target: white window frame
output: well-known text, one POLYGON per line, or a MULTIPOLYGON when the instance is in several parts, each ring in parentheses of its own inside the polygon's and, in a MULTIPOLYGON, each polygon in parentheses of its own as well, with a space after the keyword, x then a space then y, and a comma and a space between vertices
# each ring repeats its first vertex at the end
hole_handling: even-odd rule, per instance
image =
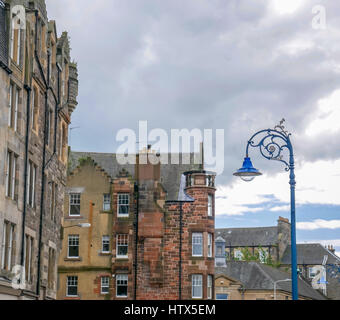
POLYGON ((16 86, 15 91, 15 102, 14 119, 14 130, 17 131, 18 131, 18 113, 19 97, 19 90, 16 86))
POLYGON ((195 257, 203 257, 203 233, 201 232, 195 232, 193 233, 192 234, 192 256, 195 257), (195 246, 200 246, 198 245, 202 246, 200 248, 200 252, 199 254, 195 253, 195 246), (199 239, 201 239, 200 244, 197 239, 201 238, 199 239))
POLYGON ((69 259, 78 259, 79 257, 79 247, 80 239, 79 235, 69 235, 68 238, 68 249, 67 254, 69 259), (78 255, 76 256, 70 256, 70 246, 78 247, 78 255), (73 241, 74 243, 70 245, 70 241, 73 241), (76 242, 77 240, 77 244, 76 242))
POLYGON ((308 270, 308 275, 310 279, 316 278, 315 277, 317 273, 316 271, 315 273, 315 267, 309 267, 308 270), (314 275, 312 276, 311 274, 313 273, 314 275))
POLYGON ((111 209, 111 194, 107 193, 109 194, 103 194, 103 211, 110 211, 111 209))
POLYGON ((105 276, 101 277, 101 294, 109 294, 110 278, 109 276, 105 276), (103 289, 106 288, 107 288, 107 292, 105 291, 104 293, 103 289))
POLYGON ((6 183, 5 190, 6 197, 13 199, 11 200, 15 200, 16 182, 17 158, 18 159, 17 155, 13 152, 9 150, 7 152, 6 179, 6 183))
POLYGON ((11 127, 12 125, 12 121, 13 109, 12 111, 13 105, 12 106, 13 98, 13 93, 14 85, 12 82, 10 85, 10 90, 9 103, 9 107, 8 122, 8 126, 11 127))
POLYGON ((238 249, 237 249, 235 250, 234 251, 234 258, 236 258, 240 261, 242 261, 244 259, 242 251, 238 249))
POLYGON ((268 256, 268 252, 264 250, 261 250, 260 248, 259 253, 259 259, 261 263, 265 263, 266 259, 267 261, 268 256))
POLYGON ((213 257, 213 235, 212 233, 208 233, 208 242, 207 246, 208 252, 207 254, 209 258, 213 257))
POLYGON ((117 206, 117 216, 120 217, 127 217, 129 216, 130 204, 130 195, 127 193, 120 193, 116 196, 118 197, 117 206), (128 213, 120 213, 120 207, 122 207, 123 206, 127 206, 128 208, 128 213), (121 201, 127 201, 127 203, 121 203, 121 201), (128 197, 125 199, 121 199, 121 197, 128 197))
POLYGON ((81 214, 80 215, 81 203, 81 193, 70 193, 69 196, 69 216, 75 216, 79 217, 81 214), (79 214, 71 214, 71 206, 77 206, 75 205, 79 206, 79 214), (79 200, 79 204, 74 202, 77 201, 79 200), (74 197, 77 197, 77 199, 74 199, 74 197))
POLYGON ((8 252, 7 261, 7 270, 9 270, 10 271, 12 267, 12 263, 13 245, 13 239, 15 235, 14 234, 15 230, 13 229, 15 228, 13 224, 9 224, 10 228, 9 229, 10 234, 9 232, 8 252))
POLYGON ((15 31, 14 24, 14 20, 12 17, 11 22, 11 37, 10 41, 11 40, 10 53, 10 57, 13 61, 14 59, 14 41, 15 31))
POLYGON ((224 255, 223 250, 223 245, 221 244, 217 244, 216 247, 216 251, 215 255, 218 256, 222 256, 224 255))
POLYGON ((29 160, 28 170, 27 189, 26 201, 28 205, 32 208, 36 207, 35 206, 35 185, 37 168, 33 162, 29 160))
POLYGON ((208 195, 208 216, 211 217, 213 216, 213 195, 209 194, 208 195))
POLYGON ((78 288, 78 276, 67 276, 66 281, 66 296, 69 297, 79 297, 78 288), (76 295, 72 295, 68 294, 68 291, 69 287, 76 287, 77 289, 77 293, 76 295), (72 282, 71 284, 70 286, 70 282, 72 282), (70 279, 71 278, 73 279, 70 279))
POLYGON ((24 261, 24 265, 26 280, 29 283, 31 283, 32 279, 32 261, 33 255, 34 239, 30 236, 26 234, 25 237, 25 246, 24 261), (26 270, 26 265, 27 267, 27 273, 26 270), (28 258, 27 259, 27 255, 28 253, 28 258), (28 264, 27 266, 27 262, 28 260, 28 264), (28 246, 27 244, 28 241, 28 246), (28 252, 27 251, 28 248, 28 252))
POLYGON ((129 242, 129 235, 127 234, 117 234, 116 237, 116 258, 119 259, 126 259, 128 258, 129 242), (118 254, 119 250, 119 247, 126 247, 127 251, 127 254, 125 255, 120 255, 118 254), (120 240, 120 237, 124 238, 123 239, 123 240, 120 240), (122 241, 124 240, 124 242, 122 245, 122 241))
POLYGON ((12 175, 11 192, 11 196, 12 200, 15 200, 15 196, 16 182, 16 173, 17 161, 17 157, 13 152, 12 154, 12 175))
POLYGON ((8 151, 7 152, 7 157, 6 174, 6 187, 5 185, 6 191, 5 190, 6 197, 10 197, 10 188, 11 174, 10 172, 11 166, 12 152, 8 151))
POLYGON ((102 253, 110 253, 110 236, 106 235, 102 236, 102 253), (104 244, 108 244, 109 248, 109 250, 108 251, 104 250, 104 244))
POLYGON ((193 274, 192 277, 192 298, 195 299, 202 299, 203 297, 203 275, 197 274, 193 274), (195 292, 194 287, 196 287, 200 288, 200 296, 195 296, 194 294, 195 292))
POLYGON ((7 227, 8 223, 5 221, 4 220, 3 229, 2 246, 2 250, 1 267, 2 271, 5 267, 6 251, 6 247, 7 231, 7 227))
POLYGON ((116 297, 119 298, 127 298, 128 296, 128 275, 124 274, 120 274, 116 275, 116 297), (126 286, 126 290, 127 294, 125 295, 118 295, 118 286, 126 286), (122 285, 122 283, 120 284, 118 283, 119 281, 124 282, 122 285), (125 283, 126 282, 126 285, 125 283))
POLYGON ((212 275, 208 275, 207 278, 207 298, 208 300, 212 300, 213 294, 213 277, 212 275))

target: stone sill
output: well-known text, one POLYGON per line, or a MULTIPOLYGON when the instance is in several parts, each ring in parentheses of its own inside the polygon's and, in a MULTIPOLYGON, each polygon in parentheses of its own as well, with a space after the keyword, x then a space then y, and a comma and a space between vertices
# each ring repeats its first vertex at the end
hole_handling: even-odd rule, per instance
POLYGON ((123 262, 129 261, 129 258, 127 257, 117 257, 114 259, 118 262, 122 261, 123 262))
POLYGON ((66 221, 79 220, 86 219, 82 216, 66 216, 64 220, 66 221))
POLYGON ((75 258, 70 258, 68 257, 64 259, 64 261, 71 262, 81 262, 82 260, 82 258, 81 257, 75 258))
POLYGON ((101 209, 100 214, 113 214, 113 211, 111 210, 102 210, 101 209))
POLYGON ((65 299, 63 300, 80 300, 82 299, 78 296, 72 297, 67 296, 63 298, 65 299))
POLYGON ((111 252, 101 252, 100 251, 99 256, 110 256, 111 254, 111 252))

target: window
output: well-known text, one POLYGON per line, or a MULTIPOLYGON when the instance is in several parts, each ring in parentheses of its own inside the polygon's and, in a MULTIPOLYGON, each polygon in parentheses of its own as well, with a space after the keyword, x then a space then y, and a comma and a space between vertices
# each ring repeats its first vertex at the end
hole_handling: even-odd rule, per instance
POLYGON ((51 220, 55 222, 56 220, 56 201, 57 197, 56 196, 57 190, 57 186, 55 182, 51 182, 50 189, 51 187, 50 205, 50 216, 51 220))
POLYGON ((33 282, 32 281, 32 276, 33 260, 32 262, 33 256, 34 242, 33 238, 28 235, 26 235, 25 238, 25 261, 24 259, 25 267, 25 280, 29 283, 33 282))
POLYGON ((227 294, 216 294, 216 300, 228 300, 229 295, 227 294))
POLYGON ((211 301, 213 294, 213 277, 212 275, 208 275, 207 278, 207 299, 210 299, 211 301))
POLYGON ((242 250, 235 250, 234 252, 234 256, 235 260, 243 260, 243 255, 241 251, 242 250))
POLYGON ((79 256, 79 235, 69 235, 68 238, 68 257, 71 258, 78 258, 79 256))
POLYGON ((202 280, 203 276, 201 275, 192 275, 192 298, 202 299, 202 280))
POLYGON ((208 257, 212 257, 213 255, 213 235, 210 233, 208 233, 208 257))
POLYGON ((48 267, 48 288, 50 289, 54 289, 55 273, 55 266, 56 262, 55 255, 55 251, 53 248, 49 248, 49 252, 48 267))
POLYGON ((81 194, 76 194, 74 193, 69 195, 70 202, 69 215, 72 216, 80 216, 80 200, 81 194))
POLYGON ((203 233, 193 233, 192 236, 192 255, 195 256, 199 257, 203 256, 203 233))
POLYGON ((18 114, 19 94, 20 93, 19 89, 13 84, 10 85, 9 109, 8 126, 12 128, 16 131, 17 131, 18 127, 18 114))
POLYGON ((217 245, 216 248, 216 256, 223 256, 223 245, 217 245))
POLYGON ((208 216, 213 216, 213 197, 210 193, 208 196, 208 216))
POLYGON ((309 274, 309 278, 313 279, 316 275, 317 273, 317 269, 314 267, 310 267, 308 268, 309 274))
POLYGON ((111 209, 111 198, 110 194, 104 194, 103 197, 103 211, 110 211, 111 209))
POLYGON ((268 252, 260 249, 259 252, 259 259, 261 263, 265 263, 268 257, 268 252))
POLYGON ((21 40, 22 34, 20 28, 17 26, 21 25, 21 23, 16 17, 12 17, 12 24, 11 41, 10 56, 13 61, 18 65, 20 64, 21 52, 21 40))
POLYGON ((118 194, 118 216, 125 217, 129 215, 129 194, 118 194))
POLYGON ((126 234, 119 234, 121 235, 117 235, 117 254, 117 258, 127 258, 128 256, 128 242, 129 236, 126 234))
POLYGON ((17 185, 16 180, 17 160, 18 157, 12 152, 8 150, 7 157, 6 178, 6 196, 11 198, 15 201, 15 196, 17 185))
POLYGON ((110 278, 108 277, 101 277, 101 294, 108 294, 109 292, 109 286, 110 278))
POLYGON ((5 220, 3 229, 2 250, 2 254, 1 269, 9 271, 12 269, 12 263, 13 251, 13 246, 15 239, 15 225, 6 221, 5 220))
POLYGON ((102 252, 105 253, 109 253, 110 251, 110 237, 108 236, 103 236, 102 239, 102 252))
POLYGON ((129 295, 127 294, 128 286, 128 275, 117 275, 116 278, 116 296, 118 297, 125 298, 129 295))
POLYGON ((76 276, 68 276, 67 279, 67 296, 72 297, 77 297, 78 295, 78 277, 76 276))
POLYGON ((28 169, 27 186, 27 192, 26 201, 29 206, 33 208, 35 207, 35 203, 36 177, 37 168, 33 163, 32 161, 29 161, 28 169))

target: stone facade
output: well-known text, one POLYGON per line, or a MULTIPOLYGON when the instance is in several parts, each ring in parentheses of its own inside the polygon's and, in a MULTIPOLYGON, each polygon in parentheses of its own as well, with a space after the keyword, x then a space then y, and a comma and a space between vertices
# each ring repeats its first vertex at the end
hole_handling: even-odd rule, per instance
POLYGON ((55 21, 49 21, 47 17, 45 1, 7 1, 0 2, 0 11, 1 24, 6 26, 6 32, 0 32, 1 61, 0 68, 0 248, 0 299, 55 299, 57 288, 57 264, 60 247, 60 230, 66 181, 67 157, 67 134, 72 112, 77 104, 76 98, 78 85, 76 65, 70 61, 69 41, 66 32, 58 39, 55 21), (26 272, 18 290, 12 287, 14 266, 22 266, 21 270, 26 272), (17 22, 16 17, 12 18, 12 9, 16 4, 25 7, 25 12, 16 13, 19 18, 26 21, 25 28, 14 28, 17 22))
POLYGON ((79 159, 79 166, 70 173, 67 184, 69 193, 81 193, 81 213, 80 220, 68 220, 68 199, 65 199, 64 226, 64 236, 62 253, 59 259, 59 299, 111 299, 115 300, 202 299, 213 299, 214 259, 214 174, 207 172, 192 165, 186 166, 199 170, 187 171, 179 165, 173 165, 169 168, 162 164, 142 163, 137 155, 135 167, 116 166, 111 159, 108 155, 89 154, 87 158, 79 159), (79 237, 79 260, 67 259, 68 236, 76 233, 79 237), (87 231, 72 229, 76 222, 91 222, 91 234, 102 235, 96 239, 88 240, 87 231), (97 248, 103 240, 99 238, 109 234, 110 244, 110 258, 101 255, 97 248), (188 201, 170 198, 166 185, 174 189, 186 191, 188 201), (77 294, 71 298, 69 282, 75 275, 78 281, 77 294), (104 290, 98 288, 98 284, 105 283, 106 279, 110 282, 106 295, 100 293, 104 290), (110 210, 102 214, 101 209, 104 204, 105 194, 110 203, 110 210), (198 254, 194 255, 192 239, 195 233, 198 240, 198 254), (87 203, 97 203, 93 208, 93 220, 90 220, 90 213, 87 208, 87 203), (108 216, 107 220, 94 221, 104 214, 108 216), (169 184, 169 179, 182 182, 175 185, 169 184), (105 167, 99 165, 93 158, 97 158, 105 167), (195 279, 195 294, 193 295, 193 279, 195 279))

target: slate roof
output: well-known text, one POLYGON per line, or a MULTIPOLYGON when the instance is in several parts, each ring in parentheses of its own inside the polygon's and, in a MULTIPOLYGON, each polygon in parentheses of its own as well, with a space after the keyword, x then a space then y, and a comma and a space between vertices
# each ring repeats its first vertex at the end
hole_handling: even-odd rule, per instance
MULTIPOLYGON (((331 264, 340 263, 340 258, 335 255, 329 251, 320 244, 316 243, 317 244, 297 244, 297 264, 301 265, 305 264, 306 265, 322 265, 324 256, 328 255, 327 264, 331 264)), ((291 264, 291 246, 287 246, 281 261, 282 264, 291 264)))
POLYGON ((278 233, 278 229, 275 225, 274 227, 267 227, 245 228, 236 228, 220 229, 216 229, 215 232, 216 236, 221 236, 226 242, 226 247, 231 246, 247 247, 260 245, 263 246, 275 245, 277 242, 278 233))
MULTIPOLYGON (((215 276, 224 275, 241 282, 246 290, 274 290, 274 281, 291 278, 289 274, 281 270, 262 264, 255 262, 248 262, 239 261, 235 262, 227 262, 227 267, 215 267, 215 276)), ((298 278, 299 295, 316 300, 327 300, 322 294, 315 290, 306 282, 298 278)), ((282 290, 291 293, 291 281, 283 282, 277 283, 277 290, 282 290)))
MULTIPOLYGON (((178 200, 178 195, 180 187, 181 176, 183 172, 194 170, 201 170, 201 164, 194 164, 195 153, 190 154, 181 154, 179 158, 179 164, 170 164, 170 158, 171 154, 168 154, 168 164, 161 164, 161 183, 167 192, 167 200, 178 200), (183 164, 182 160, 185 156, 190 157, 190 164, 183 164)), ((69 158, 69 171, 72 172, 79 164, 79 159, 89 157, 97 163, 111 178, 115 178, 123 168, 134 178, 135 173, 135 164, 127 164, 123 165, 119 163, 116 158, 116 154, 112 153, 81 152, 77 152, 71 151, 69 158)))

